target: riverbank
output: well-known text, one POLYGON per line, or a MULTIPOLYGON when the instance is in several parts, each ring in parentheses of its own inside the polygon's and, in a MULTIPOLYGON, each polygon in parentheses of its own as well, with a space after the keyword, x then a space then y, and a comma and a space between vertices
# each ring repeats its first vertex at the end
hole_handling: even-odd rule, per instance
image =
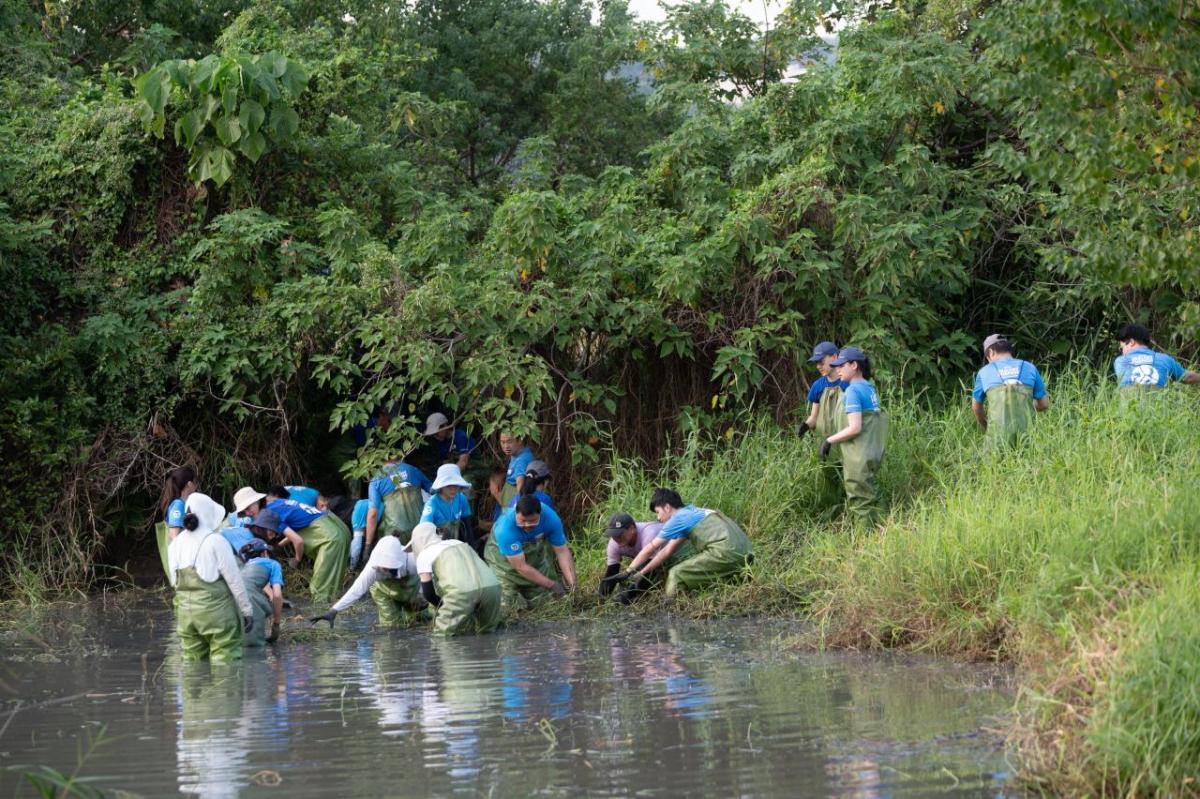
POLYGON ((854 529, 841 520, 839 509, 821 505, 812 440, 798 441, 772 425, 739 431, 709 447, 692 440, 683 454, 652 475, 626 460, 615 463, 609 501, 594 514, 595 531, 576 538, 585 584, 593 585, 603 567, 599 520, 611 511, 628 510, 645 519, 650 485, 673 484, 687 501, 720 509, 743 522, 754 540, 757 556, 751 581, 682 600, 671 612, 697 616, 806 612, 816 623, 807 646, 920 651, 964 659, 1014 663, 1022 686, 1009 736, 1025 781, 1061 795, 1197 795, 1200 717, 1200 633, 1194 625, 1200 558, 1200 432, 1194 423, 1199 397, 1184 387, 1129 406, 1097 375, 1078 373, 1054 380, 1051 406, 1024 447, 1009 453, 988 453, 965 402, 940 412, 913 403, 889 403, 892 425, 882 480, 891 500, 890 517, 875 530, 854 529))

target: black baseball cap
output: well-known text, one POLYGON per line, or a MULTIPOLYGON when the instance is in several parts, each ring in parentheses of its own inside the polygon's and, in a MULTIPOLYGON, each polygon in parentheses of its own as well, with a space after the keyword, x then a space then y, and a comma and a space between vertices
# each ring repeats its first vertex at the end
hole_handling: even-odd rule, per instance
POLYGON ((634 518, 629 513, 616 513, 611 516, 606 529, 606 533, 610 538, 620 535, 630 528, 636 525, 634 518))

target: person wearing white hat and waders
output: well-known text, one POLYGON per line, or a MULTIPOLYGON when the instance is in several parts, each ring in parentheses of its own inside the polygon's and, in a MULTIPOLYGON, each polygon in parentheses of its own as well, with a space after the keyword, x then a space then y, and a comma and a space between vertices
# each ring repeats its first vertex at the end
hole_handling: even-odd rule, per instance
POLYGON ((443 540, 431 523, 424 522, 416 526, 407 548, 416 556, 416 565, 422 596, 435 609, 434 632, 443 635, 490 633, 502 620, 502 595, 499 581, 494 572, 471 547, 459 540, 443 540))
POLYGON ((415 621, 428 620, 428 604, 420 595, 415 558, 395 536, 384 536, 375 547, 362 571, 348 590, 332 606, 327 613, 309 619, 314 624, 323 620, 333 626, 336 616, 369 593, 376 604, 380 626, 387 627, 407 626, 415 621))
POLYGON ((461 474, 456 464, 443 464, 438 470, 436 478, 432 484, 433 493, 425 503, 420 522, 433 524, 442 538, 463 541, 473 548, 477 547, 477 538, 473 514, 465 491, 472 486, 461 474))

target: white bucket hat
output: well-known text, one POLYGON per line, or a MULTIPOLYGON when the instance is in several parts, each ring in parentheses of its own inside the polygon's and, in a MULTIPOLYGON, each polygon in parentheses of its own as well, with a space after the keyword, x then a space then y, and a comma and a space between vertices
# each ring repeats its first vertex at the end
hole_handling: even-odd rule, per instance
POLYGON ((454 464, 444 464, 438 468, 436 478, 431 488, 435 491, 447 486, 458 486, 464 488, 470 488, 471 484, 462 477, 459 467, 454 464))
POLYGON ((266 495, 256 491, 252 487, 246 486, 239 489, 234 496, 234 512, 240 514, 258 501, 266 498, 266 495))
POLYGON ((185 505, 185 512, 194 514, 200 522, 199 526, 195 532, 202 534, 213 532, 226 516, 225 508, 207 495, 199 493, 193 493, 187 499, 185 505))
POLYGON ((451 426, 448 418, 440 412, 436 412, 428 416, 423 436, 431 436, 451 426))
POLYGON ((405 548, 395 536, 390 535, 381 537, 371 554, 368 565, 386 569, 398 569, 405 568, 407 559, 405 548))
POLYGON ((441 536, 438 534, 437 529, 432 523, 424 522, 415 526, 411 535, 410 542, 403 548, 407 551, 419 556, 427 547, 442 540, 441 536))

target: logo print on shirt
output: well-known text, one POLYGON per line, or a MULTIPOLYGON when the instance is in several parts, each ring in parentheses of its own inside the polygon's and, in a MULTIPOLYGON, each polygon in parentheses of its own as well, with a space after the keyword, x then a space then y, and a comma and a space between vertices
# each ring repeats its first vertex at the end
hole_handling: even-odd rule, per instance
POLYGON ((1157 385, 1159 382, 1159 372, 1153 365, 1139 365, 1132 368, 1130 379, 1132 384, 1143 385, 1157 385))

